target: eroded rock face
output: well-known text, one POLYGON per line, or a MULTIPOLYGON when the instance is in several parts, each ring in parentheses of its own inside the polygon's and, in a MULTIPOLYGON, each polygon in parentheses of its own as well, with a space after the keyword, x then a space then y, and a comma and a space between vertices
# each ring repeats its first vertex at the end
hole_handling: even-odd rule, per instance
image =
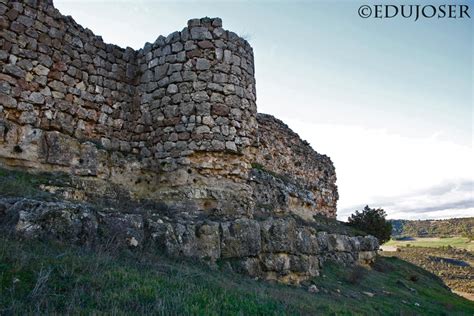
POLYGON ((258 168, 252 171, 251 178, 257 205, 261 205, 260 209, 264 208, 269 205, 281 212, 293 213, 307 220, 311 218, 316 208, 320 214, 330 217, 336 217, 336 205, 338 198, 335 169, 329 157, 319 154, 314 150, 285 124, 272 116, 264 114, 257 114, 258 125, 259 145, 255 155, 254 161, 258 168))
POLYGON ((318 232, 308 223, 297 221, 292 217, 269 218, 262 220, 239 218, 223 221, 178 215, 172 216, 158 212, 134 213, 123 213, 118 210, 99 211, 83 204, 67 202, 49 202, 26 199, 0 199, 0 223, 6 228, 13 231, 22 238, 48 238, 81 245, 94 245, 99 243, 133 249, 142 249, 165 251, 169 256, 198 258, 211 263, 218 261, 227 262, 236 270, 252 276, 290 283, 298 283, 305 279, 319 275, 319 271, 326 260, 335 260, 347 265, 358 263, 368 264, 375 258, 378 242, 374 237, 368 236, 351 237, 343 235, 318 232))
POLYGON ((5 209, 3 218, 1 219, 2 223, 11 228, 20 236, 27 238, 51 238, 79 244, 93 244, 97 236, 98 223, 97 214, 87 207, 69 202, 46 202, 24 199, 7 201, 3 203, 5 209))
POLYGON ((238 258, 251 256, 255 256, 262 251, 261 236, 260 227, 257 221, 250 219, 237 219, 231 222, 226 222, 221 225, 222 235, 222 241, 221 245, 222 255, 225 258, 238 258))

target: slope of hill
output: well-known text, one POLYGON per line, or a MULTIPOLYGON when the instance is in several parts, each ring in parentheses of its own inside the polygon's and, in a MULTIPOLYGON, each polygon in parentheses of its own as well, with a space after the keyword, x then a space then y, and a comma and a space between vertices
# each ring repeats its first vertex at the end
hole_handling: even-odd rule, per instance
POLYGON ((397 237, 409 236, 414 237, 448 237, 461 236, 471 238, 474 236, 474 217, 470 217, 466 218, 456 218, 441 220, 391 220, 392 226, 392 236, 397 237))
MULTIPOLYGON (((450 292, 438 277, 405 261, 395 258, 379 258, 372 268, 358 266, 350 268, 337 263, 326 262, 320 276, 309 280, 300 287, 293 287, 256 280, 236 274, 229 269, 226 263, 219 261, 213 269, 193 261, 172 259, 157 253, 126 250, 120 252, 111 245, 96 245, 94 249, 82 248, 59 243, 34 240, 24 241, 0 234, 0 314, 73 314, 77 313, 90 314, 98 313, 115 314, 223 314, 227 315, 298 314, 342 314, 361 315, 374 314, 395 315, 415 313, 420 314, 451 314, 470 315, 474 313, 474 304, 450 292)), ((0 169, 0 197, 20 195, 53 201, 59 197, 40 189, 46 185, 68 182, 67 178, 45 174, 34 175, 0 169)), ((318 229, 337 231, 345 228, 334 221, 319 219, 318 229)), ((0 229, 4 235, 6 230, 0 229)))
POLYGON ((388 252, 383 254, 389 256, 396 256, 423 268, 439 276, 451 289, 471 294, 474 294, 474 253, 462 249, 448 248, 408 247, 403 247, 397 252, 388 252))
POLYGON ((277 284, 273 284, 243 277, 227 270, 225 266, 218 266, 213 269, 195 262, 172 260, 157 254, 150 255, 101 249, 92 250, 53 243, 34 241, 23 241, 0 235, 0 314, 70 314, 81 313, 140 314, 261 315, 303 314, 400 315, 410 314, 443 315, 473 315, 474 304, 450 292, 436 276, 411 264, 396 258, 380 258, 371 269, 361 267, 350 269, 337 264, 327 264, 319 277, 299 288, 277 284))

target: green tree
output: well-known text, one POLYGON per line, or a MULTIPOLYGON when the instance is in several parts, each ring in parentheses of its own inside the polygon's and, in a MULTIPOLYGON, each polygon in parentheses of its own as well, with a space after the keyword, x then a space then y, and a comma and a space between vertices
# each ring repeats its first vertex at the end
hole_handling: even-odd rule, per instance
POLYGON ((361 213, 358 209, 348 219, 348 225, 363 231, 369 234, 374 236, 379 239, 380 244, 382 244, 389 240, 391 235, 392 229, 392 224, 386 220, 386 212, 382 209, 372 209, 367 205, 361 213))

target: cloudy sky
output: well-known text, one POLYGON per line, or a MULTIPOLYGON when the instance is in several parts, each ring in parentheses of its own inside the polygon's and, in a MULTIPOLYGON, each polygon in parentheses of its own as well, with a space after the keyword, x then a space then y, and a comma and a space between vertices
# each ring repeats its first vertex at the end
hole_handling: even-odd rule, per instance
MULTIPOLYGON (((390 218, 418 219, 474 216, 473 83, 473 19, 427 19, 416 21, 404 19, 361 19, 357 13, 358 7, 374 1, 155 1, 147 0, 113 1, 55 0, 56 7, 64 14, 73 16, 77 22, 102 36, 106 42, 137 49, 163 35, 182 29, 190 18, 209 16, 222 18, 224 27, 246 38, 254 48, 257 84, 257 104, 259 112, 272 114, 283 120, 318 151, 331 157, 336 167, 340 197, 337 218, 345 220, 349 214, 367 204, 385 209, 390 218)), ((471 1, 469 11, 474 19, 474 5, 471 1)), ((469 0, 448 2, 469 4, 469 0)))

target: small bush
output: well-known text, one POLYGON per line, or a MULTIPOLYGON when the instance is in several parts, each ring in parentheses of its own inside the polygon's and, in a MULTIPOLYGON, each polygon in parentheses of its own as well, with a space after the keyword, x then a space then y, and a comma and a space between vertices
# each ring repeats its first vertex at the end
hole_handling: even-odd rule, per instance
POLYGON ((413 282, 417 282, 419 279, 419 277, 417 275, 413 274, 412 273, 409 277, 409 280, 413 282))
POLYGON ((261 164, 257 163, 253 162, 255 163, 252 163, 251 165, 253 169, 262 170, 262 171, 266 169, 261 164))
POLYGON ((392 224, 386 220, 386 212, 382 209, 373 209, 368 207, 370 206, 366 206, 362 212, 356 210, 355 214, 352 214, 348 219, 348 225, 354 227, 363 231, 378 238, 380 243, 382 244, 389 240, 390 240, 392 229, 392 224))
POLYGON ((380 258, 377 258, 373 264, 371 266, 375 271, 383 273, 388 273, 393 271, 394 269, 394 267, 386 260, 380 260, 380 258))
POLYGON ((356 284, 358 284, 363 280, 367 273, 367 270, 361 266, 357 265, 351 269, 346 277, 347 282, 348 282, 355 285, 356 284))

